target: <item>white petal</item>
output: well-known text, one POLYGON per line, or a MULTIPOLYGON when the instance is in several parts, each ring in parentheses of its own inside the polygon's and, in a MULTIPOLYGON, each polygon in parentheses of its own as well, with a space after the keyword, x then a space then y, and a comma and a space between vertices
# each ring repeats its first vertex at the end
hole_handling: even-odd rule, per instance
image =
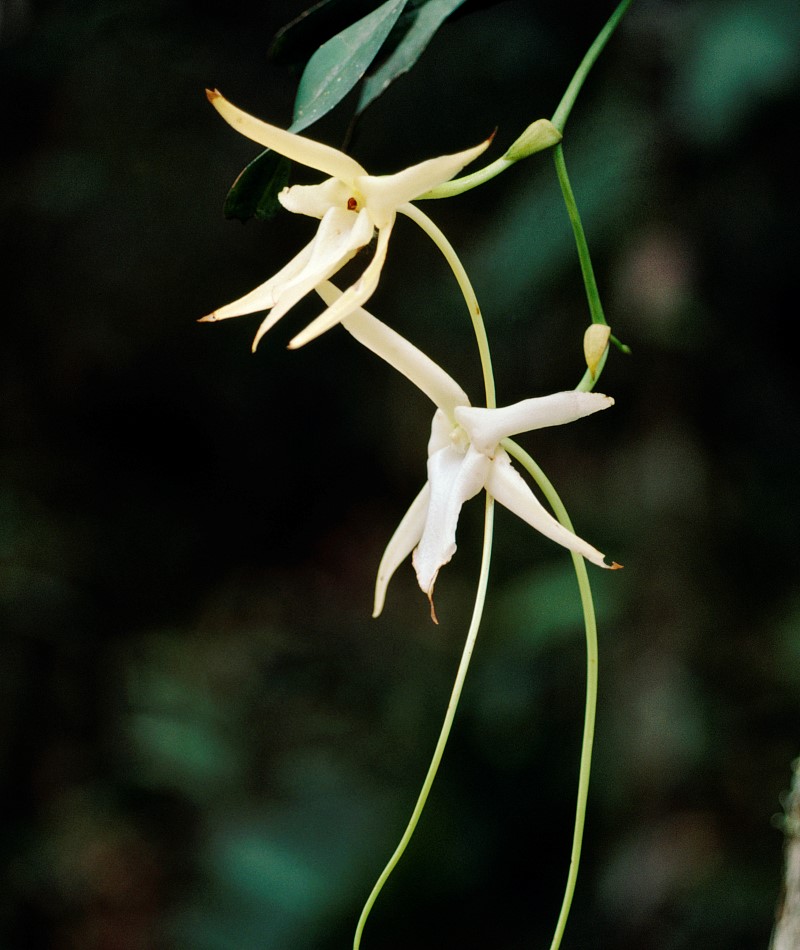
MULTIPOLYGON (((427 447, 428 458, 443 448, 448 447, 456 448, 453 437, 455 428, 452 418, 442 410, 438 410, 434 415, 431 425, 431 432, 427 447)), ((466 451, 469 443, 465 441, 460 447, 462 456, 466 451)), ((459 429, 459 433, 463 433, 463 430, 459 429)))
MULTIPOLYGON (((404 375, 441 409, 451 417, 456 405, 469 405, 469 399, 459 385, 437 364, 403 337, 360 306, 342 320, 343 326, 355 339, 404 375)), ((340 290, 328 282, 323 282, 315 288, 327 305, 332 305, 342 295, 340 290)))
POLYGON ((226 121, 244 136, 293 160, 333 177, 351 181, 367 172, 354 159, 339 150, 264 122, 250 115, 232 104, 217 91, 207 90, 208 99, 226 121))
POLYGON ((341 180, 335 178, 331 178, 317 185, 296 185, 285 188, 278 194, 278 200, 285 209, 293 213, 298 213, 318 218, 322 218, 329 209, 335 207, 347 210, 348 206, 348 199, 353 196, 353 189, 341 180))
POLYGON ((388 584, 399 565, 405 560, 419 542, 422 535, 428 508, 431 487, 426 483, 401 521, 389 542, 379 565, 375 589, 373 617, 379 616, 383 608, 388 584))
POLYGON ((484 487, 491 461, 470 447, 465 455, 449 445, 435 453, 428 460, 428 478, 431 488, 430 499, 425 527, 420 541, 413 555, 413 562, 420 588, 431 598, 437 575, 441 567, 450 561, 456 549, 455 537, 458 519, 463 503, 473 497, 484 487))
MULTIPOLYGON (((337 324, 368 299, 374 292, 378 284, 382 268, 386 258, 391 226, 379 231, 374 256, 358 280, 345 291, 333 304, 302 331, 290 341, 289 348, 296 349, 306 344, 337 324)), ((369 220, 364 209, 358 215, 365 220, 369 220)))
POLYGON ((431 159, 410 167, 392 175, 378 176, 367 176, 357 179, 355 183, 363 195, 365 203, 373 217, 373 221, 376 227, 384 227, 386 219, 391 216, 396 208, 451 178, 465 166, 479 156, 490 144, 491 138, 479 145, 461 152, 431 159))
POLYGON ((285 285, 302 272, 310 260, 316 237, 307 246, 276 274, 261 285, 235 301, 219 308, 207 316, 201 318, 201 322, 210 322, 253 313, 272 308, 279 297, 285 285))
POLYGON ((260 326, 253 343, 253 351, 262 337, 270 329, 304 296, 315 288, 317 284, 333 275, 358 252, 371 238, 372 228, 367 217, 338 209, 330 209, 321 222, 315 238, 310 245, 311 251, 305 266, 281 287, 272 311, 260 326))
POLYGON ((545 536, 568 549, 582 555, 590 561, 602 567, 609 568, 618 567, 618 565, 605 563, 603 554, 563 526, 543 507, 520 474, 514 469, 506 452, 501 449, 490 463, 490 470, 486 484, 487 491, 500 503, 545 536))
POLYGON ((588 393, 571 390, 542 397, 527 399, 507 407, 492 409, 473 407, 456 408, 455 417, 468 433, 472 442, 480 451, 490 454, 503 438, 535 429, 567 423, 614 405, 614 398, 598 393, 588 393))

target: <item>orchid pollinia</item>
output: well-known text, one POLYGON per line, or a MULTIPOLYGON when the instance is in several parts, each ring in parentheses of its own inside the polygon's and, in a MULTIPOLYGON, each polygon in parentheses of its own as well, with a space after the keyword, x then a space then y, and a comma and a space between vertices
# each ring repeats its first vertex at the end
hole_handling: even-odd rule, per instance
POLYGON ((255 142, 328 177, 317 185, 290 185, 277 196, 284 209, 319 219, 318 231, 310 243, 273 276, 250 292, 200 319, 207 322, 267 311, 253 342, 254 351, 263 335, 306 295, 316 290, 326 309, 290 341, 291 350, 304 345, 340 323, 353 338, 404 375, 432 401, 435 407, 427 450, 427 480, 390 539, 379 565, 374 594, 373 617, 382 614, 390 579, 410 554, 420 589, 427 595, 434 621, 433 593, 439 571, 455 554, 457 526, 462 505, 485 489, 486 496, 483 551, 472 617, 444 721, 423 785, 404 834, 368 897, 356 927, 353 948, 359 950, 365 923, 376 899, 412 837, 441 762, 481 622, 488 583, 495 500, 572 554, 583 609, 587 649, 586 705, 571 858, 565 891, 551 949, 558 950, 568 917, 577 877, 587 799, 597 691, 597 643, 595 618, 585 560, 609 570, 621 567, 576 534, 555 490, 533 460, 510 437, 517 434, 574 421, 613 406, 613 398, 591 391, 605 363, 610 342, 624 349, 611 334, 602 311, 586 242, 560 146, 563 128, 582 83, 631 1, 623 0, 588 51, 551 120, 536 120, 501 158, 463 178, 454 177, 489 146, 491 139, 467 150, 435 158, 390 175, 372 176, 349 155, 322 143, 266 123, 240 110, 216 91, 206 93, 210 102, 229 125, 255 142), (449 240, 413 202, 418 199, 449 197, 484 183, 532 153, 553 146, 556 170, 576 241, 592 322, 583 344, 587 370, 578 388, 497 408, 488 339, 473 287, 449 240), (476 336, 484 380, 486 406, 473 406, 463 388, 441 367, 394 330, 362 308, 377 287, 397 213, 410 217, 428 234, 448 262, 465 299, 476 336), (329 280, 377 235, 372 256, 358 279, 342 292, 329 280), (513 463, 512 458, 535 480, 555 513, 546 510, 513 463))

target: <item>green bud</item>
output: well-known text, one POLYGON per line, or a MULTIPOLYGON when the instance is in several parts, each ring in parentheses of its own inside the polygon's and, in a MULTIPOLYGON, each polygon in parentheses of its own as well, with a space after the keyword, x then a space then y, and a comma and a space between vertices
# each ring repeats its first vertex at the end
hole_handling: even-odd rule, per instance
POLYGON ((539 119, 530 124, 527 128, 509 148, 503 157, 508 161, 515 162, 543 150, 553 146, 562 140, 562 133, 547 119, 539 119))

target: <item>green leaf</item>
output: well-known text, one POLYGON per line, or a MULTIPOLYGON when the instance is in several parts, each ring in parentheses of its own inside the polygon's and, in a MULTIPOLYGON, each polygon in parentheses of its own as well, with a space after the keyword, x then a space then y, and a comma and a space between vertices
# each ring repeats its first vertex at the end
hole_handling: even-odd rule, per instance
POLYGON ((293 131, 304 129, 329 111, 345 97, 362 77, 382 46, 405 6, 406 0, 388 0, 379 8, 335 36, 320 47, 310 60, 301 78, 294 109, 293 131))
POLYGON ((245 221, 252 217, 262 220, 268 220, 274 217, 279 207, 277 195, 288 183, 290 164, 288 160, 271 150, 265 150, 248 164, 239 175, 227 194, 224 205, 224 214, 226 218, 233 218, 245 221))
POLYGON ((430 0, 419 8, 412 24, 389 58, 364 83, 356 111, 358 115, 384 91, 393 81, 406 72, 415 64, 445 19, 466 1, 464 0, 430 0))
POLYGON ((272 40, 267 55, 272 62, 293 66, 306 63, 317 49, 328 39, 352 23, 374 10, 376 0, 320 0, 277 31, 272 40))

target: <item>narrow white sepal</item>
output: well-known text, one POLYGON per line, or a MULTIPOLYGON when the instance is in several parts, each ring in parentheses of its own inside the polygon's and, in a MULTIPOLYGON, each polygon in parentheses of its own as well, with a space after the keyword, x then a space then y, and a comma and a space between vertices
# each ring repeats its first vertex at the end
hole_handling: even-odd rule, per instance
POLYGON ((480 155, 490 144, 491 138, 474 147, 457 153, 429 159, 391 175, 375 176, 365 176, 354 181, 363 196, 366 206, 370 209, 376 227, 384 227, 386 218, 400 206, 442 183, 449 180, 464 167, 480 155))
MULTIPOLYGON (((372 259, 360 277, 325 311, 289 342, 289 349, 296 349, 308 343, 340 322, 351 312, 371 297, 378 285, 381 271, 386 258, 391 230, 391 225, 379 231, 374 254, 372 259)), ((323 276, 327 280, 338 268, 323 276)))
POLYGON ((311 253, 304 267, 280 288, 275 290, 276 301, 273 310, 260 326, 253 344, 253 351, 265 333, 270 329, 303 297, 314 289, 321 281, 326 280, 348 262, 371 237, 372 227, 367 218, 338 208, 332 208, 324 215, 311 246, 311 253))
POLYGON ((207 90, 207 98, 227 123, 246 137, 265 147, 270 148, 289 159, 318 170, 332 177, 351 181, 367 172, 360 164, 344 153, 327 145, 269 124, 243 111, 228 101, 216 90, 207 90))
POLYGON ((501 440, 510 436, 540 428, 568 423, 614 405, 614 398, 598 393, 588 393, 572 390, 541 397, 530 398, 506 407, 491 409, 476 407, 460 407, 455 410, 455 418, 469 434, 471 442, 481 451, 491 454, 501 440))
POLYGON ((598 566, 609 568, 613 566, 605 563, 603 554, 565 527, 543 507, 520 474, 515 470, 507 453, 501 448, 492 462, 485 488, 497 501, 539 532, 564 547, 581 555, 598 566))
POLYGON ((396 529, 386 548, 379 565, 375 588, 373 617, 378 617, 382 611, 389 582, 399 565, 409 556, 420 540, 426 520, 430 495, 430 485, 426 482, 396 529))
POLYGON ((222 306, 201 320, 206 322, 221 320, 266 310, 272 308, 284 285, 295 278, 307 265, 313 251, 314 239, 278 272, 262 284, 235 301, 222 306))
MULTIPOLYGON (((398 333, 361 307, 357 307, 342 320, 342 325, 355 339, 402 374, 416 386, 440 409, 452 419, 454 408, 458 405, 467 405, 470 401, 462 388, 434 361, 398 333)), ((342 292, 329 282, 322 282, 315 289, 326 304, 331 305, 342 296, 342 292)))

